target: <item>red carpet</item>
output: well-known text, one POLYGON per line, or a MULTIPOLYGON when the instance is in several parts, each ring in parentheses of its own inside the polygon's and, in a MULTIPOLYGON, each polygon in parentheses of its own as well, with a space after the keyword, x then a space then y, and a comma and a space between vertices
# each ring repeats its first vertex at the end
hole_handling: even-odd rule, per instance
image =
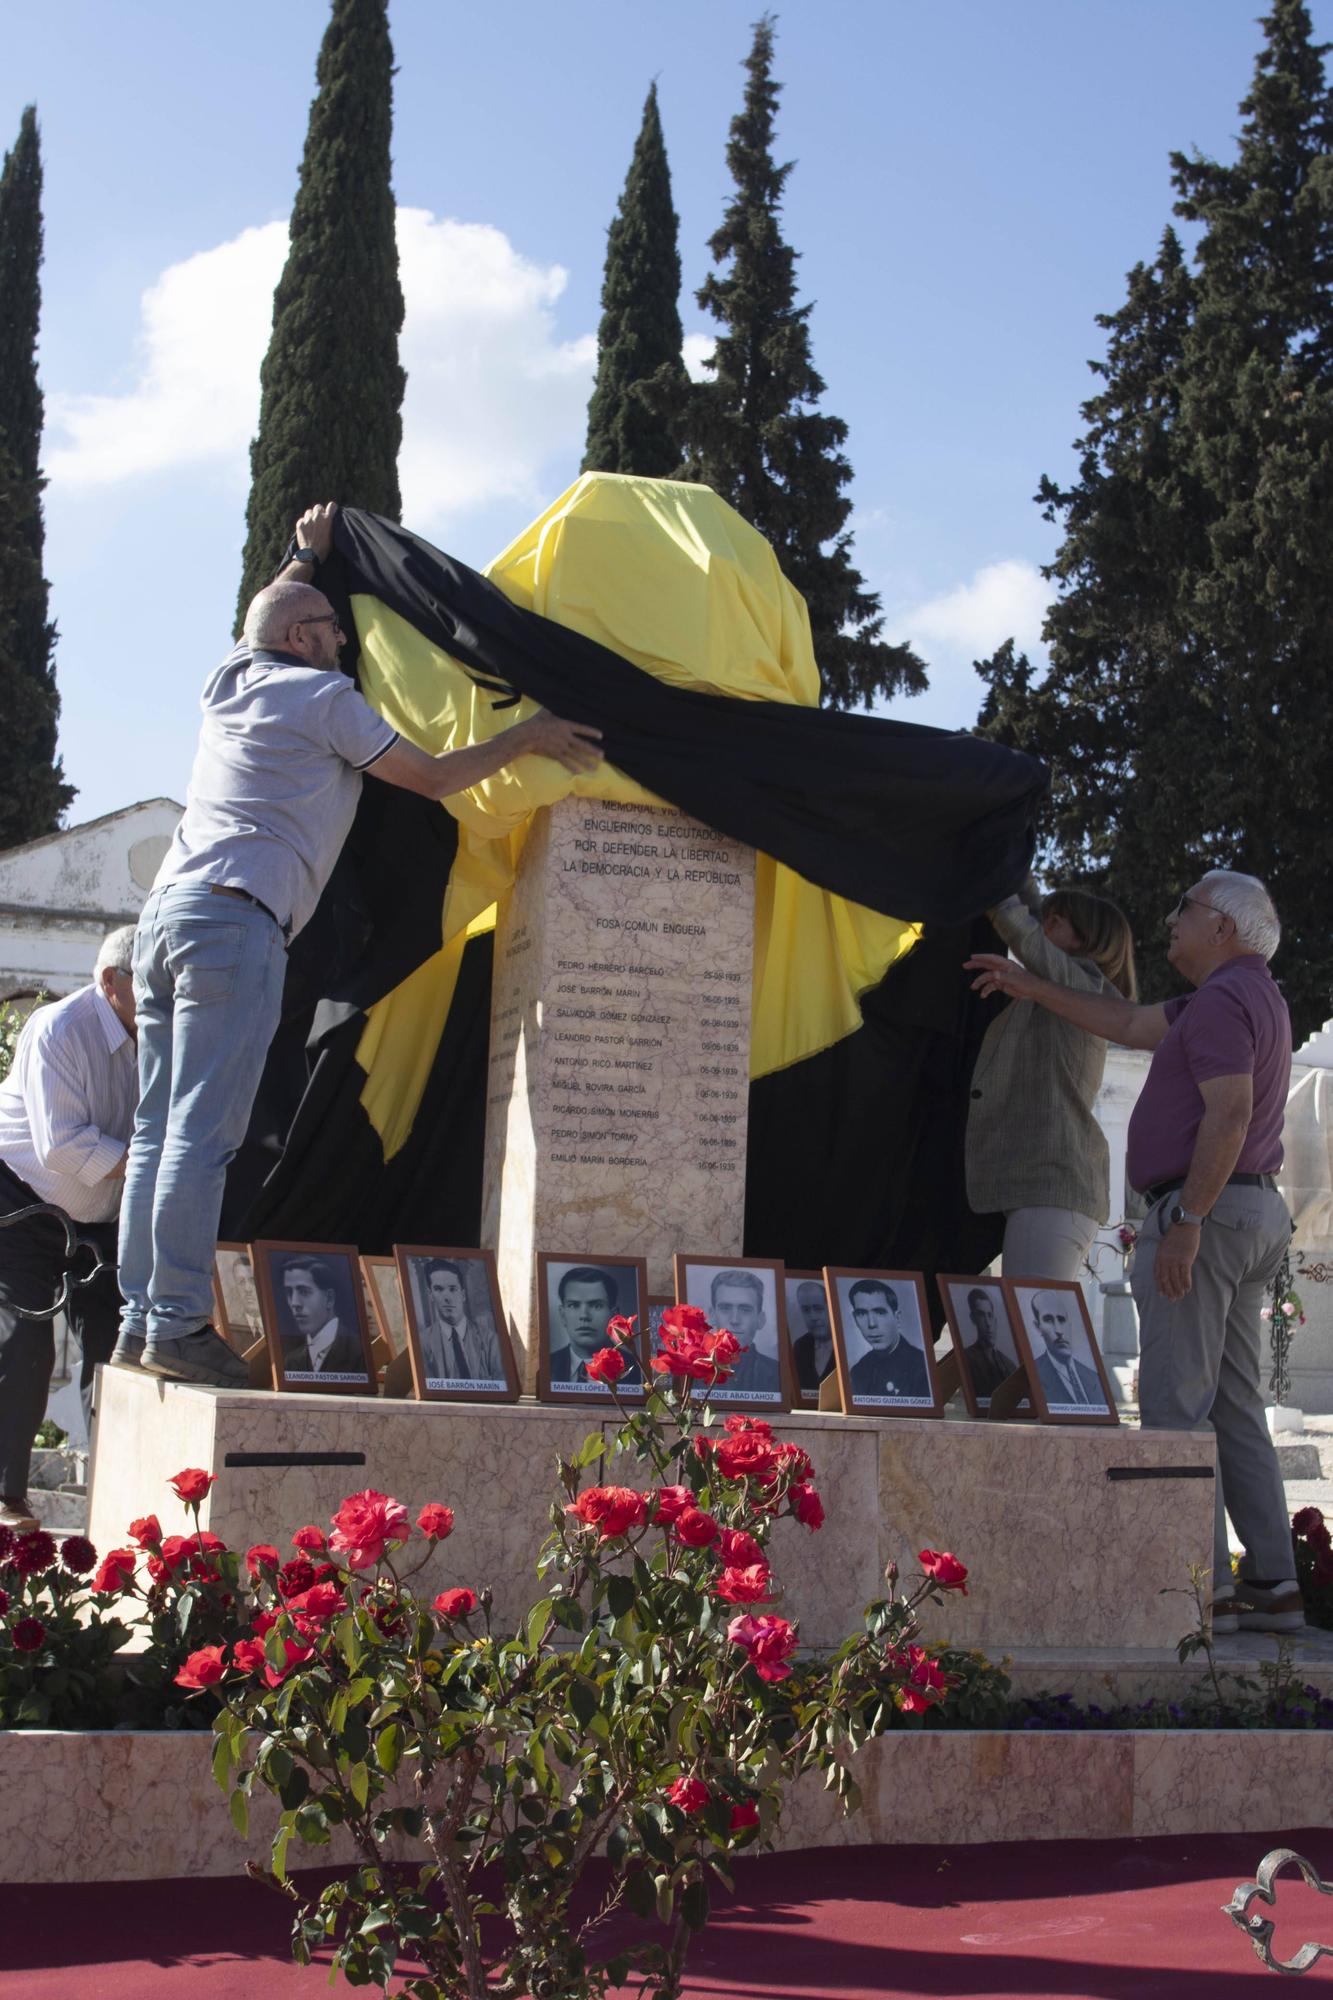
MULTIPOLYGON (((686 1990, 693 2000, 1026 2000, 1231 2000, 1284 1990, 1219 1907, 1272 1846, 1291 1845, 1333 1878, 1333 1833, 1311 1829, 1301 1833, 914 1849, 859 1848, 760 1858, 738 1864, 738 1895, 722 1904, 695 1949, 686 1990)), ((288 1905, 246 1880, 0 1888, 0 2000, 259 2000, 315 2000, 329 1991, 327 1964, 298 1971, 287 1954, 288 1905)), ((1287 1958, 1308 1938, 1333 1943, 1333 1902, 1285 1876, 1279 1885, 1277 1950, 1287 1958)), ((1333 1961, 1321 1960, 1299 1989, 1315 1993, 1333 1985, 1333 1961)))

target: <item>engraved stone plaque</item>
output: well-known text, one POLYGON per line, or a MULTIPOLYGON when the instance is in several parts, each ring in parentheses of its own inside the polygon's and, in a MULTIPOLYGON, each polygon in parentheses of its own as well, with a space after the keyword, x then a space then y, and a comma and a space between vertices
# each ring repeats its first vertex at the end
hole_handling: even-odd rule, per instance
POLYGON ((737 1256, 742 1251, 754 901, 754 852, 671 809, 628 807, 571 798, 537 815, 496 940, 490 1043, 482 1242, 496 1251, 501 1292, 521 1354, 524 1389, 534 1386, 536 1346, 535 1252, 645 1256, 652 1292, 671 1292, 673 1252, 683 1249, 737 1256))

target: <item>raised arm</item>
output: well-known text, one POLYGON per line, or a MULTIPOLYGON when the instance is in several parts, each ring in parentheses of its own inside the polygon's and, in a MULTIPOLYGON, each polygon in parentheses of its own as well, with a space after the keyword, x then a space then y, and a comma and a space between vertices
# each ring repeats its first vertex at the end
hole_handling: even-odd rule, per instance
POLYGON ((1141 1006, 1126 1000, 1099 996, 1077 991, 1040 977, 1013 960, 994 954, 977 954, 965 961, 965 969, 977 973, 972 987, 984 997, 999 991, 1014 998, 1031 1000, 1093 1034, 1127 1047, 1153 1049, 1161 1042, 1169 1026, 1163 1005, 1141 1006))
POLYGON ((485 780, 523 755, 543 755, 552 758, 574 774, 594 770, 601 761, 601 732, 590 726, 568 723, 543 711, 511 727, 489 741, 433 756, 400 738, 366 769, 366 774, 436 800, 447 798, 485 780))
POLYGON ((991 922, 1011 951, 1029 971, 1055 984, 1070 987, 1088 994, 1102 994, 1105 983, 1101 975, 1080 960, 1051 943, 1044 931, 1041 920, 1019 895, 1007 899, 989 912, 991 922))

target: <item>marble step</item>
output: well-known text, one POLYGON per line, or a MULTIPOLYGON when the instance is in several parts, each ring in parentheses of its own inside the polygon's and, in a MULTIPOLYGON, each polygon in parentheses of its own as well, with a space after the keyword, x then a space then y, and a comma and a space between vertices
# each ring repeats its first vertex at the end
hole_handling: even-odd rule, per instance
POLYGON ((89 1505, 86 1488, 62 1487, 54 1489, 35 1490, 30 1493, 31 1504, 44 1529, 54 1534, 86 1534, 88 1521, 89 1505))

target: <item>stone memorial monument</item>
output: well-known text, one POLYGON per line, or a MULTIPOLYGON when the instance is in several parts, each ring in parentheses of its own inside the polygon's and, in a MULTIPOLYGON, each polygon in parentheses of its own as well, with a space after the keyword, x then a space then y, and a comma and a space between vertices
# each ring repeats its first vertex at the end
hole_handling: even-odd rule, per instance
POLYGON ((626 807, 571 797, 537 814, 495 942, 481 1241, 496 1252, 501 1292, 521 1358, 522 1385, 531 1391, 536 1375, 536 1251, 644 1255, 652 1292, 672 1291, 671 1257, 678 1250, 742 1253, 754 912, 754 853, 672 809, 626 807))

